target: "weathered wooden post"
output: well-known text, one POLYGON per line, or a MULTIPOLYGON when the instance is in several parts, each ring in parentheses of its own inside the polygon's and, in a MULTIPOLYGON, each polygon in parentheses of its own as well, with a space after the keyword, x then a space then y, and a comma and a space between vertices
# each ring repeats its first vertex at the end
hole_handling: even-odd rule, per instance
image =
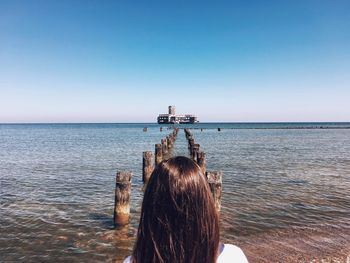
POLYGON ((172 148, 172 146, 171 137, 169 136, 166 137, 168 149, 172 148))
POLYGON ((209 170, 206 174, 210 189, 212 193, 217 211, 220 211, 221 209, 221 202, 222 184, 222 178, 223 174, 222 171, 215 171, 209 172, 209 170))
POLYGON ((167 152, 167 143, 166 139, 161 139, 162 153, 163 157, 167 154, 168 150, 167 152))
POLYGON ((205 152, 201 151, 197 153, 197 163, 201 169, 203 174, 205 175, 206 173, 206 156, 205 152))
POLYGON ((147 151, 143 152, 143 172, 142 179, 144 183, 147 183, 154 169, 154 164, 153 153, 150 151, 147 151))
POLYGON ((187 129, 184 129, 185 134, 187 141, 190 136, 190 131, 186 128, 187 129))
POLYGON ((193 161, 197 162, 197 153, 198 153, 200 148, 200 144, 194 144, 192 147, 191 156, 193 161))
POLYGON ((192 148, 194 144, 194 139, 191 137, 192 138, 188 139, 189 148, 191 149, 192 152, 192 148))
POLYGON ((162 149, 162 145, 160 144, 155 144, 155 165, 157 165, 161 162, 163 158, 162 149))
POLYGON ((188 129, 183 130, 185 131, 186 138, 189 139, 192 135, 188 129))
POLYGON ((131 185, 131 181, 132 173, 129 171, 124 171, 120 172, 117 172, 116 177, 115 199, 114 214, 114 225, 117 226, 122 226, 128 224, 129 220, 130 210, 130 205, 131 185))

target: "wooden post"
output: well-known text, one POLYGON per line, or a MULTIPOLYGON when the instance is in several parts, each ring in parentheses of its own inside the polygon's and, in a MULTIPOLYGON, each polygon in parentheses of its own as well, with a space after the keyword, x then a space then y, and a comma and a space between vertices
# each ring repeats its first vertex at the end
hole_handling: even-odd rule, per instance
POLYGON ((162 149, 162 145, 160 144, 155 144, 155 165, 157 165, 161 162, 163 158, 162 149))
POLYGON ((130 210, 130 205, 131 185, 131 181, 132 173, 129 171, 125 171, 121 172, 117 172, 116 177, 115 199, 114 216, 114 225, 117 226, 122 226, 128 224, 129 220, 130 210))
POLYGON ((147 132, 148 128, 146 127, 144 127, 143 130, 145 132, 147 132))
POLYGON ((147 183, 154 169, 154 165, 153 154, 151 151, 147 151, 143 152, 143 174, 142 178, 144 183, 147 183))
POLYGON ((218 131, 221 131, 221 128, 218 128, 218 131))
POLYGON ((192 137, 188 140, 189 148, 191 149, 193 147, 194 143, 194 139, 192 137))
POLYGON ((206 156, 205 152, 201 151, 197 153, 197 163, 200 167, 204 176, 206 173, 206 156))
POLYGON ((193 161, 197 162, 197 153, 198 153, 200 148, 200 144, 194 144, 192 147, 191 156, 193 161))
POLYGON ((184 129, 185 134, 187 139, 190 139, 188 138, 192 137, 192 135, 190 131, 188 130, 190 129, 184 129))
POLYGON ((162 153, 163 157, 167 154, 168 150, 167 152, 167 143, 166 139, 161 139, 162 153))
POLYGON ((169 136, 166 137, 168 149, 172 148, 172 146, 171 137, 169 136))
POLYGON ((209 170, 206 174, 210 189, 212 193, 217 211, 220 211, 221 209, 221 202, 222 184, 222 178, 223 174, 222 171, 215 171, 209 172, 209 170))

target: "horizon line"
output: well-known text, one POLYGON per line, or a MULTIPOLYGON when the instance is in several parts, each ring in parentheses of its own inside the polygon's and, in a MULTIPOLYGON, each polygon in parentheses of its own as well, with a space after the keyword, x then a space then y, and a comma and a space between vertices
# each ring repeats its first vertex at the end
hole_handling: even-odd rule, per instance
MULTIPOLYGON (((350 123, 350 121, 252 121, 218 121, 214 122, 210 121, 208 122, 200 122, 196 123, 193 125, 199 124, 214 124, 218 123, 223 124, 260 124, 291 123, 350 123)), ((9 125, 14 124, 12 125, 31 124, 151 124, 166 125, 164 126, 171 125, 175 125, 173 124, 159 124, 156 122, 0 122, 0 125, 9 125)), ((194 124, 177 124, 178 125, 192 125, 194 124)))

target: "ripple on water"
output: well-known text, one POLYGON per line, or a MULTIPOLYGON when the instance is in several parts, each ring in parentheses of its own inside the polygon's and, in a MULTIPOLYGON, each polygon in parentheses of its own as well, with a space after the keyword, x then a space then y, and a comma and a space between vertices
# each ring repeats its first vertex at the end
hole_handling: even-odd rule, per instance
MULTIPOLYGON (((61 126, 54 128, 50 126, 1 129, 0 166, 0 231, 0 252, 3 261, 48 261, 54 257, 66 261, 111 261, 120 260, 129 255, 135 238, 143 193, 141 179, 142 151, 154 149, 154 144, 166 135, 159 132, 159 127, 150 128, 147 133, 142 132, 142 128, 117 128, 112 126, 93 126, 61 126), (113 229, 113 209, 115 176, 116 170, 129 170, 133 171, 131 221, 128 226, 117 230, 113 229)), ((307 262, 317 255, 321 257, 349 251, 350 197, 348 193, 350 186, 350 161, 347 156, 350 151, 350 130, 224 130, 219 134, 213 130, 194 131, 194 135, 207 155, 207 170, 224 170, 221 221, 221 231, 223 240, 243 247, 251 262, 279 262, 295 262, 298 257, 307 262)), ((187 154, 186 139, 181 132, 175 145, 175 152, 187 154)))

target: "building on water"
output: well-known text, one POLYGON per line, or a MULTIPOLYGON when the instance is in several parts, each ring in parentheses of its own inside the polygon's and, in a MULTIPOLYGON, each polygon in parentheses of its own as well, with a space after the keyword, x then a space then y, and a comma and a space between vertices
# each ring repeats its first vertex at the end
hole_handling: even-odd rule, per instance
POLYGON ((173 124, 177 123, 184 124, 192 124, 198 122, 197 117, 193 115, 189 114, 181 115, 176 115, 175 108, 175 106, 169 106, 168 109, 168 114, 159 114, 158 119, 157 117, 158 124, 173 124))

